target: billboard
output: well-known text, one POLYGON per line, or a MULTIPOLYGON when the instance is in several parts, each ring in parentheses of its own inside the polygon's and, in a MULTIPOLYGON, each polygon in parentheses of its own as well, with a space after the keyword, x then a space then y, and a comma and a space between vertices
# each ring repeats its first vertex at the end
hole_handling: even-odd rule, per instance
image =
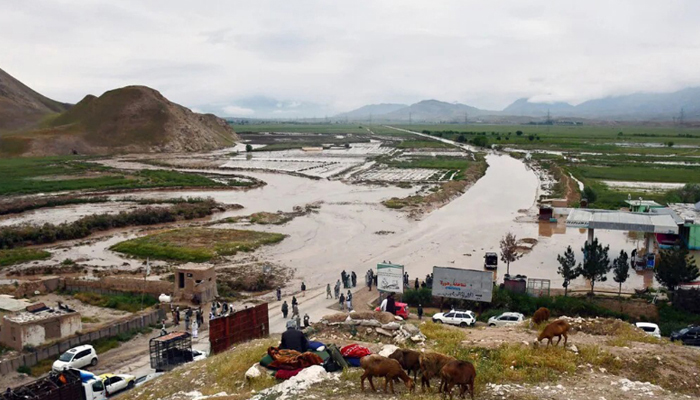
POLYGON ((457 268, 440 267, 434 266, 433 273, 432 295, 444 297, 474 301, 491 302, 492 298, 493 284, 493 273, 489 271, 461 269, 457 268))
POLYGON ((382 291, 399 293, 403 293, 403 284, 404 280, 403 276, 404 272, 404 266, 391 264, 379 263, 381 264, 377 264, 377 286, 378 290, 382 291))

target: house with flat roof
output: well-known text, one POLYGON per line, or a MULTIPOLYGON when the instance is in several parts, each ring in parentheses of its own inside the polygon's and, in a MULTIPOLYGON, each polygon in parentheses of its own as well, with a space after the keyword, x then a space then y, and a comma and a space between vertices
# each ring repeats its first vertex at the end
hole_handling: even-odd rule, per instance
POLYGON ((3 316, 0 331, 0 344, 20 351, 26 346, 36 347, 50 341, 71 336, 82 329, 81 314, 67 307, 49 308, 43 303, 38 303, 27 307, 23 310, 3 316))

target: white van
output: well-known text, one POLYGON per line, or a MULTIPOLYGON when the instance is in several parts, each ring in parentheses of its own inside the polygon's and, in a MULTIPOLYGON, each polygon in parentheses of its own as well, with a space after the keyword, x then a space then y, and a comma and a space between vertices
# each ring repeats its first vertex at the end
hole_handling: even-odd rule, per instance
POLYGON ((98 362, 97 354, 93 346, 89 345, 82 345, 68 350, 60 356, 58 360, 54 362, 52 369, 58 372, 71 368, 76 369, 80 369, 89 366, 95 366, 98 362))

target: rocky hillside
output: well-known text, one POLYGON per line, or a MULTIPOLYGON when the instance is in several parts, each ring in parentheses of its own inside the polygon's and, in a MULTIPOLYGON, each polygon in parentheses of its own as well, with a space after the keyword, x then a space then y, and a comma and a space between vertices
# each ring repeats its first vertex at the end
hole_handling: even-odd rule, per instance
POLYGON ((70 105, 52 100, 36 92, 16 79, 6 72, 0 69, 0 132, 18 130, 36 125, 42 118, 48 115, 62 112, 68 109, 70 105))
POLYGON ((182 106, 171 102, 156 90, 142 86, 130 86, 106 92, 100 97, 89 95, 67 111, 47 121, 42 129, 9 137, 3 137, 3 141, 10 141, 11 146, 15 151, 25 155, 54 155, 69 154, 75 152, 79 154, 102 154, 136 152, 185 152, 210 150, 234 144, 238 137, 225 121, 211 114, 198 114, 182 106))

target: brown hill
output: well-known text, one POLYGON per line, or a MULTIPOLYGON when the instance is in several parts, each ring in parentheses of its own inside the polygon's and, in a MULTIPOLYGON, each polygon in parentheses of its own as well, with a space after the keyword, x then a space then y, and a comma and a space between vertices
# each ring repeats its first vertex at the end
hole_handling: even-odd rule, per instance
POLYGON ((22 129, 34 126, 44 117, 48 115, 62 112, 68 109, 70 105, 52 100, 36 92, 13 77, 0 68, 0 131, 9 131, 22 129))
POLYGON ((2 138, 13 152, 28 155, 52 155, 69 154, 74 151, 80 154, 103 154, 137 152, 168 152, 205 151, 231 145, 239 138, 225 121, 211 114, 197 114, 184 107, 169 101, 157 91, 143 86, 129 86, 107 92, 99 97, 89 95, 67 111, 47 121, 43 129, 2 138))

